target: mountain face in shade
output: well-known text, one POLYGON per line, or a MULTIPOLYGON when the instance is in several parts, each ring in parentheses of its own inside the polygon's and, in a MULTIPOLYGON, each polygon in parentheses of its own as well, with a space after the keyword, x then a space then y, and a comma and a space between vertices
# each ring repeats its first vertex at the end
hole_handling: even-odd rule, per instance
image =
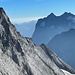
POLYGON ((43 44, 39 46, 36 46, 33 42, 31 38, 27 38, 21 37, 20 33, 16 31, 15 27, 13 25, 10 21, 6 14, 5 15, 5 10, 4 12, 3 8, 0 8, 0 75, 64 75, 64 72, 60 69, 62 69, 71 73, 75 73, 75 70, 65 63, 54 53, 46 46, 43 44))
POLYGON ((57 35, 48 43, 48 47, 50 48, 55 52, 56 52, 57 55, 70 65, 74 68, 75 68, 75 62, 74 64, 75 60, 75 56, 74 58, 75 52, 75 29, 71 28, 69 31, 65 32, 62 33, 57 35))
POLYGON ((33 34, 32 38, 35 44, 39 45, 39 44, 43 43, 48 44, 48 43, 54 36, 63 32, 63 31, 67 31, 68 30, 71 28, 75 28, 75 15, 74 15, 70 13, 65 12, 63 15, 59 16, 57 16, 52 13, 48 16, 42 19, 39 19, 36 25, 35 30, 33 34))

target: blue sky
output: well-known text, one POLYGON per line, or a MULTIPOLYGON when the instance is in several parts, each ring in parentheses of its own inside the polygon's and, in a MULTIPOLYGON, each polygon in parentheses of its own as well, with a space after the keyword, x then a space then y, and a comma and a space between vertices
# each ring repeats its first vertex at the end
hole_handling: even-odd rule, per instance
POLYGON ((26 23, 26 21, 35 20, 41 17, 47 16, 52 12, 57 15, 60 15, 65 12, 73 12, 71 13, 75 14, 75 0, 0 0, 0 7, 3 7, 8 15, 12 21, 13 22, 21 22, 25 21, 26 23))

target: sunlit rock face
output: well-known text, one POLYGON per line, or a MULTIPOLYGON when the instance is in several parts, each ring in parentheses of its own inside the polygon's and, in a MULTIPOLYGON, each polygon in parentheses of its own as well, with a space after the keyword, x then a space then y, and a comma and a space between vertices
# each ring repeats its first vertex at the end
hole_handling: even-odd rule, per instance
POLYGON ((65 12, 65 13, 60 16, 57 16, 52 13, 48 16, 42 19, 39 19, 36 25, 35 30, 33 34, 32 38, 35 44, 40 45, 41 43, 45 43, 47 45, 52 38, 56 35, 61 33, 65 31, 67 31, 71 28, 75 28, 75 15, 74 15, 70 13, 65 12))
POLYGON ((61 71, 62 67, 63 69, 69 71, 71 73, 75 73, 75 70, 70 67, 70 66, 65 63, 55 54, 46 46, 43 44, 39 46, 36 46, 33 42, 31 38, 27 38, 21 37, 20 33, 16 31, 15 27, 13 25, 10 21, 5 12, 2 7, 1 9, 0 7, 0 75, 63 75, 65 74, 61 71))

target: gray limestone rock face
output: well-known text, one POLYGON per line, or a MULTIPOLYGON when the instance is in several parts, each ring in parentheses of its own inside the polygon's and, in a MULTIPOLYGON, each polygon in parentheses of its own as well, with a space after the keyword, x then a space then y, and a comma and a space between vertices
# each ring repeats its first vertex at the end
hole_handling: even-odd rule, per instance
POLYGON ((68 69, 64 69, 66 68, 64 66, 63 68, 58 66, 58 63, 61 67, 62 66, 64 65, 60 63, 63 63, 63 61, 59 61, 61 60, 50 50, 43 44, 44 45, 37 46, 34 44, 31 38, 27 38, 21 37, 20 33, 16 31, 15 27, 13 25, 10 21, 5 12, 2 7, 1 9, 0 7, 0 75, 64 75, 64 72, 60 69, 62 69, 69 71, 71 73, 75 73, 75 70, 70 67, 67 67, 67 64, 64 63, 67 68, 68 69))

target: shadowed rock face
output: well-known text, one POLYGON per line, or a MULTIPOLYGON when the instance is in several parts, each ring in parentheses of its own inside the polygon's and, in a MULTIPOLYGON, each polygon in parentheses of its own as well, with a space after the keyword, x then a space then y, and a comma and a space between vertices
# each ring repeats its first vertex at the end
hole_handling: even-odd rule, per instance
POLYGON ((48 43, 48 47, 50 48, 55 52, 56 52, 57 55, 70 65, 74 68, 75 68, 75 62, 74 64, 75 60, 75 56, 74 58, 75 52, 75 29, 71 28, 70 30, 57 35, 48 43))
POLYGON ((75 28, 75 15, 74 15, 70 13, 65 12, 63 15, 59 16, 57 16, 52 13, 48 16, 42 19, 39 19, 36 25, 35 30, 33 34, 32 38, 35 44, 40 45, 41 43, 45 43, 47 45, 52 38, 56 35, 61 33, 65 31, 67 31, 71 28, 75 28))
POLYGON ((4 8, 0 8, 0 75, 64 75, 64 73, 60 70, 62 69, 66 70, 72 73, 75 73, 75 70, 70 67, 70 66, 66 64, 61 60, 47 47, 43 44, 39 46, 36 46, 33 42, 31 38, 25 38, 21 37, 20 33, 16 31, 15 27, 12 25, 9 19, 5 13, 3 9, 4 8))

